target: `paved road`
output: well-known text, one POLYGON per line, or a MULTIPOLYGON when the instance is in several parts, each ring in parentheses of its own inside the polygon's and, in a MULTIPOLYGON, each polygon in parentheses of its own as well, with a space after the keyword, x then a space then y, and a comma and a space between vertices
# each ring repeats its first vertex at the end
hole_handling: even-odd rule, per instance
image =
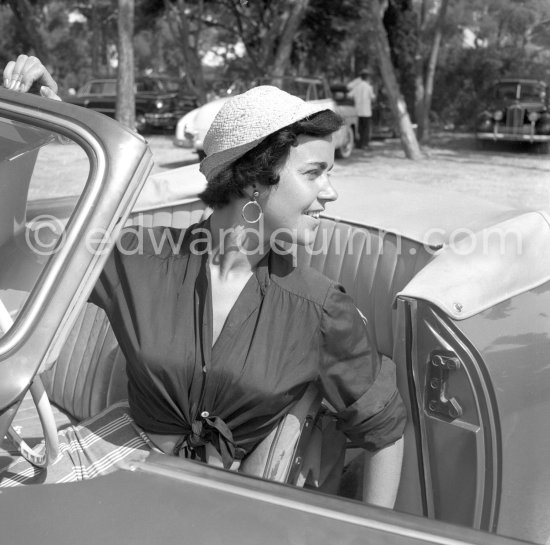
MULTIPOLYGON (((366 179, 391 187, 392 181, 402 181, 459 191, 479 196, 504 205, 522 208, 542 208, 550 210, 550 155, 539 155, 527 146, 509 145, 480 151, 471 135, 443 134, 437 137, 432 145, 424 148, 425 160, 416 162, 406 159, 397 140, 378 141, 373 143, 373 150, 367 153, 355 151, 350 159, 337 161, 332 179, 340 195, 338 206, 334 203, 336 214, 349 203, 357 203, 358 199, 369 198, 362 191, 362 181, 366 179)), ((156 162, 153 173, 178 167, 198 161, 196 154, 188 149, 174 148, 170 135, 153 135, 148 137, 156 162)))

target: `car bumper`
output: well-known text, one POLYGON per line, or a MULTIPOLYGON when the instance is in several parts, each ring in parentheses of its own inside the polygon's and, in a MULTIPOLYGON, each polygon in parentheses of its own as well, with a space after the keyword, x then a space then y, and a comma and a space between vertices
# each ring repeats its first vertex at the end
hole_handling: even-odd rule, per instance
POLYGON ((146 113, 145 117, 148 124, 155 127, 171 127, 175 126, 179 118, 172 113, 146 113))
POLYGON ((181 138, 175 137, 173 140, 173 145, 176 147, 191 149, 194 147, 193 142, 193 141, 186 138, 181 138))
POLYGON ((480 132, 476 132, 476 138, 481 140, 504 141, 515 141, 538 142, 550 142, 550 135, 541 135, 501 133, 489 132, 484 133, 480 132))

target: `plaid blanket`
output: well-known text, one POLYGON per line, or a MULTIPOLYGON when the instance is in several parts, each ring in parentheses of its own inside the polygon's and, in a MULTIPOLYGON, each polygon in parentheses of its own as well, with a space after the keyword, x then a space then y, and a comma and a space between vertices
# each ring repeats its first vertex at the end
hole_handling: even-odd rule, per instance
POLYGON ((94 417, 65 429, 59 433, 59 456, 47 469, 38 469, 21 457, 10 465, 0 476, 0 487, 9 487, 26 484, 62 483, 83 480, 107 474, 136 462, 144 461, 155 448, 147 436, 135 423, 129 413, 129 406, 125 400, 109 407, 94 417))

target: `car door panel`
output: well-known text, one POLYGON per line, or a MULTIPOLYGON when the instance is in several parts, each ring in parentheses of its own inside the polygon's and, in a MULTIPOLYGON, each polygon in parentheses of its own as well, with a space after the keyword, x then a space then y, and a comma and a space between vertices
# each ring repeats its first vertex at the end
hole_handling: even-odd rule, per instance
POLYGON ((491 531, 495 529, 499 492, 499 472, 501 468, 497 412, 491 386, 483 362, 469 342, 444 314, 422 301, 410 301, 412 335, 414 339, 411 348, 411 362, 416 399, 416 409, 419 426, 423 475, 428 517, 491 531))

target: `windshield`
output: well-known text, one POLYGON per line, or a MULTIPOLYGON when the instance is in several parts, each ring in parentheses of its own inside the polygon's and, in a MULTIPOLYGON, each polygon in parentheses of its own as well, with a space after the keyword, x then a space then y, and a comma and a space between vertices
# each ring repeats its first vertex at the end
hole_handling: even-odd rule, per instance
POLYGON ((497 98, 508 100, 539 101, 544 101, 546 97, 546 90, 544 85, 534 82, 508 82, 497 85, 495 93, 497 98))

